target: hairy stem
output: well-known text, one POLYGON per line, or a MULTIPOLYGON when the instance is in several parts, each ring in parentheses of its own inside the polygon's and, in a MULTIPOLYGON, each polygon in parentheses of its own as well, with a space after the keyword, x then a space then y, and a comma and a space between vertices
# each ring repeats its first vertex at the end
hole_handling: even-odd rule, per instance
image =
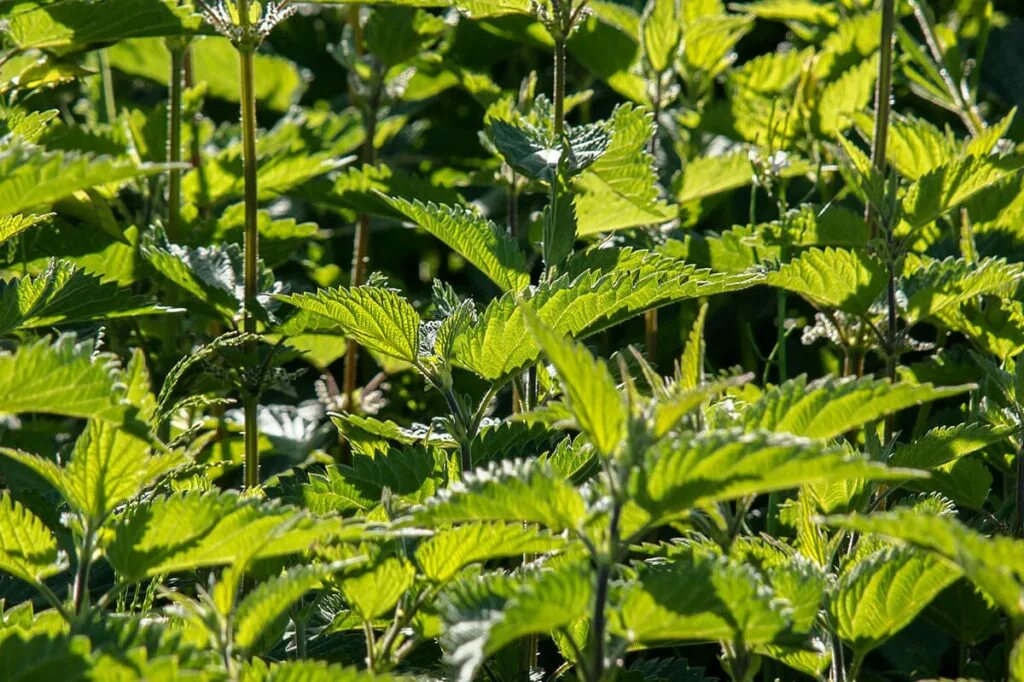
MULTIPOLYGON (((256 322, 253 312, 256 306, 258 273, 257 268, 259 243, 258 224, 258 200, 256 138, 255 57, 255 44, 243 43, 238 46, 240 63, 242 140, 243 152, 244 199, 244 332, 252 334, 256 333, 256 322)), ((258 414, 258 386, 252 392, 243 397, 245 456, 244 481, 246 489, 259 485, 258 414)), ((239 0, 238 7, 243 32, 249 28, 249 0, 239 0)), ((250 344, 250 350, 254 356, 255 348, 250 344)))
MULTIPOLYGON (((364 212, 358 217, 354 239, 350 278, 350 287, 362 286, 366 279, 370 233, 370 216, 364 212)), ((379 102, 381 94, 378 72, 375 68, 370 98, 363 109, 365 136, 362 152, 362 161, 368 165, 376 162, 376 151, 375 142, 379 102)), ((358 344, 350 339, 346 345, 346 352, 343 373, 343 390, 346 397, 346 409, 356 413, 356 392, 358 385, 358 344)), ((353 6, 348 17, 354 31, 356 51, 362 54, 362 33, 357 6, 353 6)))
POLYGON ((87 521, 84 525, 82 540, 78 550, 78 562, 75 574, 72 591, 73 612, 79 615, 89 602, 88 585, 95 535, 91 523, 87 521))
POLYGON ((97 52, 98 63, 101 75, 101 86, 104 108, 104 113, 107 123, 113 123, 116 118, 116 108, 111 69, 106 48, 97 52))
POLYGON ((605 676, 605 635, 607 619, 607 602, 612 569, 618 555, 619 545, 619 523, 622 506, 621 501, 616 497, 613 501, 609 523, 609 532, 608 549, 604 556, 594 557, 598 562, 598 573, 596 578, 594 607, 591 630, 591 660, 589 668, 589 678, 591 682, 600 682, 605 676))
MULTIPOLYGON (((177 165, 182 161, 182 100, 185 56, 186 45, 182 40, 172 39, 168 41, 171 57, 171 63, 169 80, 168 125, 168 143, 166 157, 167 163, 177 165)), ((167 197, 167 235, 173 242, 180 237, 181 180, 182 178, 181 168, 173 167, 169 171, 167 197)))
MULTIPOLYGON (((885 173, 891 106, 893 52, 893 40, 895 24, 895 0, 882 0, 882 23, 878 75, 875 99, 875 113, 871 161, 874 167, 881 174, 885 173)), ((885 228, 887 271, 887 319, 885 343, 886 375, 890 380, 895 380, 897 355, 897 332, 896 281, 894 243, 891 225, 880 225, 882 217, 878 216, 875 207, 868 204, 865 217, 873 237, 879 236, 880 228, 885 228)), ((885 422, 885 436, 887 442, 892 439, 895 421, 890 415, 885 422)), ((885 221, 890 222, 886 215, 885 221)))
POLYGON ((564 111, 566 64, 566 37, 561 34, 555 36, 554 55, 554 83, 553 90, 554 112, 554 131, 557 136, 561 136, 564 128, 564 111))

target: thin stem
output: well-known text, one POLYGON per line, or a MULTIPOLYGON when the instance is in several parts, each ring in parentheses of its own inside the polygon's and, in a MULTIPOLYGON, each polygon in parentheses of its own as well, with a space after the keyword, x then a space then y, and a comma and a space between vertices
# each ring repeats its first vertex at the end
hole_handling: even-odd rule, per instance
POLYGON ((986 127, 977 111, 954 81, 946 66, 940 40, 934 26, 934 22, 926 9, 919 0, 909 0, 915 17, 921 29, 930 53, 936 64, 941 79, 958 110, 958 114, 971 134, 976 136, 986 127))
MULTIPOLYGON (((243 152, 244 204, 245 229, 244 234, 244 331, 249 334, 256 334, 256 321, 252 311, 256 308, 258 273, 257 268, 259 243, 256 132, 255 67, 255 44, 243 42, 238 47, 240 63, 242 140, 243 152)), ((243 396, 245 459, 244 483, 247 488, 259 486, 258 413, 258 397, 255 393, 243 396)), ((238 0, 238 10, 243 33, 249 28, 249 0, 238 0)), ((249 353, 255 357, 255 344, 248 344, 249 353)))
POLYGON ((78 559, 73 586, 72 599, 74 613, 79 614, 89 601, 88 584, 94 540, 94 532, 91 525, 88 521, 84 524, 82 542, 79 548, 78 559))
POLYGON ((591 682, 599 682, 603 679, 605 670, 605 633, 607 618, 607 602, 612 568, 618 554, 619 540, 619 522, 622 505, 616 496, 613 501, 609 523, 609 547, 605 555, 594 557, 598 562, 598 572, 596 580, 595 598, 591 632, 591 660, 588 673, 591 682))
POLYGON ((97 52, 101 79, 101 83, 104 106, 104 112, 107 123, 113 123, 116 118, 116 108, 111 69, 106 48, 97 52))
POLYGON ((182 41, 173 39, 168 41, 171 57, 169 82, 168 123, 168 144, 166 157, 168 164, 175 164, 169 169, 167 196, 167 234, 172 241, 178 240, 180 233, 181 181, 182 177, 181 169, 175 166, 182 161, 182 100, 185 54, 186 45, 182 41))
POLYGON ((853 657, 847 677, 847 682, 856 682, 860 674, 864 659, 864 654, 860 652, 856 652, 853 657))
MULTIPOLYGON (((871 160, 875 169, 881 174, 885 173, 889 127, 891 114, 892 71, 893 57, 893 40, 895 24, 895 0, 882 0, 882 19, 878 79, 875 98, 875 117, 871 160)), ((872 236, 878 237, 881 227, 885 228, 887 271, 887 320, 885 344, 886 376, 891 380, 895 380, 896 366, 896 341, 897 331, 896 280, 894 244, 891 225, 882 225, 874 207, 869 202, 865 216, 872 236)), ((885 420, 885 437, 887 442, 893 437, 895 420, 890 416, 885 420)))
MULTIPOLYGON (((376 162, 376 151, 375 142, 378 110, 381 95, 380 75, 375 67, 372 77, 374 81, 371 85, 371 95, 363 110, 365 137, 362 153, 363 161, 367 166, 376 162)), ((362 286, 366 279, 370 233, 370 216, 364 212, 358 218, 354 240, 350 277, 350 287, 362 286)), ((350 339, 346 345, 346 353, 343 372, 343 390, 346 396, 347 408, 350 412, 356 412, 356 392, 358 384, 358 344, 350 339)), ((361 29, 357 10, 350 12, 350 17, 356 37, 356 50, 361 54, 361 29)))
POLYGON ((555 36, 554 57, 554 89, 553 93, 554 105, 554 131, 557 136, 561 137, 564 127, 564 110, 566 66, 566 37, 560 34, 555 36))

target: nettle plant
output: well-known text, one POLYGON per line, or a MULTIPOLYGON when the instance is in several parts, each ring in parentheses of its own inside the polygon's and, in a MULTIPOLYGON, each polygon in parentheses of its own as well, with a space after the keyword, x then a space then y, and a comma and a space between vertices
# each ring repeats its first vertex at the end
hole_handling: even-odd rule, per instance
POLYGON ((801 2, 473 0, 349 4, 186 0, 20 0, 0 5, 0 659, 10 679, 451 680, 729 680, 1024 679, 1024 458, 1023 157, 1012 65, 1020 65, 1019 14, 987 2, 801 2))

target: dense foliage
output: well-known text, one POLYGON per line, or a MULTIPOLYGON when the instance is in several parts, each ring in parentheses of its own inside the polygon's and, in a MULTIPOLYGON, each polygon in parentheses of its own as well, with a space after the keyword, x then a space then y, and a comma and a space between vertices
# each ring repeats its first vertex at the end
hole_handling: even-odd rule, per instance
POLYGON ((1024 11, 986 0, 778 0, 373 0, 360 4, 240 0, 0 0, 0 677, 6 680, 369 680, 377 678, 600 681, 1024 679, 1024 187, 1024 122, 1014 115, 1024 96, 1024 11))

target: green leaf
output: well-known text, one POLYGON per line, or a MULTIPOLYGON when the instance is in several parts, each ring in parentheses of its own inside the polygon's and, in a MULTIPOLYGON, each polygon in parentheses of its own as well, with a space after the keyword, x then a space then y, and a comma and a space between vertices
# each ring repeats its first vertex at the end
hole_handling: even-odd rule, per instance
POLYGON ((0 353, 0 414, 11 414, 37 412, 78 417, 98 417, 117 421, 123 413, 121 402, 120 375, 116 357, 108 353, 97 353, 91 340, 76 344, 73 335, 62 335, 52 342, 45 338, 29 344, 23 344, 13 353, 0 353))
POLYGON ((978 423, 963 423, 953 426, 937 427, 906 444, 897 446, 888 460, 891 465, 919 469, 931 469, 956 460, 1007 438, 1010 432, 1008 428, 998 428, 978 423))
POLYGON ((905 469, 891 469, 858 456, 850 456, 843 451, 827 447, 820 442, 788 435, 762 432, 744 433, 737 430, 719 430, 700 433, 687 432, 665 438, 645 451, 643 468, 634 475, 633 485, 639 497, 638 502, 651 513, 653 522, 666 522, 697 507, 750 495, 793 488, 806 484, 858 479, 903 479, 916 477, 919 473, 905 469))
POLYGON ((394 290, 371 286, 362 286, 353 288, 340 287, 319 291, 314 294, 300 294, 278 297, 303 311, 328 320, 345 334, 366 348, 412 363, 417 362, 420 345, 420 318, 410 303, 394 290))
POLYGON ((27 582, 37 584, 49 577, 60 573, 66 566, 66 561, 62 561, 53 533, 36 517, 5 493, 0 496, 0 570, 27 582))
POLYGON ((630 642, 651 645, 682 641, 734 641, 740 638, 747 645, 768 643, 789 627, 789 620, 761 578, 750 566, 731 562, 723 558, 675 560, 670 563, 647 563, 640 569, 638 579, 624 586, 621 602, 615 610, 611 624, 615 632, 630 642))
POLYGON ((770 430, 789 433, 810 438, 825 439, 833 438, 885 416, 909 407, 961 394, 971 389, 970 385, 943 387, 936 387, 929 384, 902 383, 892 384, 887 380, 868 377, 853 379, 826 378, 808 383, 806 375, 802 375, 770 390, 744 413, 742 420, 745 428, 770 430))
POLYGON ((408 561, 395 557, 391 557, 365 571, 353 576, 346 576, 341 584, 341 592, 354 610, 366 622, 387 614, 411 586, 415 577, 415 567, 408 561))
POLYGON ((1024 281, 1024 267, 1019 263, 1009 263, 1000 258, 985 258, 975 263, 950 257, 942 260, 935 260, 924 257, 908 256, 904 269, 906 274, 902 282, 902 287, 907 296, 906 315, 911 323, 930 317, 943 318, 943 314, 954 311, 962 304, 984 295, 1011 296, 1019 282, 1024 281))
POLYGON ((492 222, 460 206, 443 206, 429 202, 425 204, 417 200, 411 201, 398 197, 385 197, 388 205, 442 241, 475 266, 503 290, 517 292, 528 286, 531 280, 525 256, 511 236, 492 222))
POLYGON ((909 508, 900 508, 889 512, 877 513, 867 516, 857 515, 828 517, 825 521, 828 525, 860 532, 877 534, 900 540, 938 555, 963 571, 964 575, 990 596, 1012 619, 1024 618, 1024 542, 1005 536, 987 537, 947 515, 941 516, 909 508))
POLYGON ((49 219, 53 214, 17 214, 0 216, 0 245, 28 229, 49 219))
POLYGON ((81 511, 97 523, 122 503, 134 498, 144 489, 170 470, 184 463, 184 458, 180 453, 170 452, 154 455, 149 454, 149 443, 110 423, 94 419, 90 421, 76 442, 69 462, 63 470, 63 492, 72 508, 81 511))
MULTIPOLYGON (((955 160, 958 153, 949 134, 940 130, 928 121, 910 116, 900 116, 892 120, 888 134, 888 148, 887 155, 900 174, 912 180, 916 180, 942 166, 955 160)), ((873 133, 873 126, 869 126, 865 123, 861 126, 870 138, 873 133)))
POLYGON ((705 350, 704 329, 708 309, 708 305, 705 301, 700 307, 695 321, 687 338, 685 348, 679 364, 678 374, 679 378, 678 383, 680 388, 685 391, 697 389, 703 383, 705 350))
POLYGON ((577 527, 585 520, 586 506, 580 494, 569 482, 558 476, 546 465, 526 460, 507 460, 467 473, 462 481, 438 492, 416 516, 425 523, 452 523, 482 521, 535 523, 556 532, 577 527))
MULTIPOLYGON (((608 260, 597 271, 598 261, 587 253, 580 257, 575 256, 565 264, 565 275, 554 281, 540 284, 529 300, 541 320, 557 332, 576 338, 582 338, 613 326, 645 311, 678 301, 746 288, 758 282, 761 275, 754 273, 726 274, 700 270, 686 262, 649 252, 599 248, 596 252, 608 260)), ((529 335, 515 296, 507 294, 492 302, 478 317, 477 321, 455 340, 453 362, 491 381, 501 381, 536 360, 540 351, 529 335)))
POLYGON ((440 530, 416 549, 416 561, 427 578, 435 582, 442 583, 450 581, 464 566, 493 559, 533 553, 543 553, 557 550, 565 545, 565 540, 532 526, 515 523, 471 523, 448 529, 440 530))
POLYGON ((0 215, 16 214, 35 207, 49 208, 55 202, 79 191, 102 186, 116 186, 129 179, 166 172, 166 165, 138 164, 130 160, 105 157, 96 157, 62 152, 43 153, 36 149, 14 148, 0 154, 0 215))
POLYGON ((856 314, 865 313, 881 294, 886 282, 885 268, 880 261, 858 250, 828 248, 824 249, 812 248, 805 251, 798 257, 780 266, 778 270, 768 273, 765 280, 769 284, 799 294, 820 307, 835 308, 856 314))
POLYGON ((863 61, 858 65, 848 69, 836 80, 824 86, 817 101, 815 124, 823 135, 831 137, 847 129, 853 123, 851 115, 864 109, 870 101, 873 93, 878 69, 877 56, 863 61))
POLYGON ((841 575, 829 606, 839 637, 862 656, 904 628, 946 587, 959 578, 960 573, 943 560, 912 548, 881 549, 860 560, 841 575))
POLYGON ((529 304, 522 307, 527 326, 538 344, 554 365, 568 400, 568 406, 581 430, 588 435, 598 451, 609 457, 617 452, 620 442, 626 435, 628 417, 623 399, 611 374, 604 362, 596 358, 581 344, 566 339, 543 323, 529 304))
POLYGON ((452 666, 456 682, 469 682, 476 679, 476 673, 487 657, 520 638, 532 634, 546 634, 563 628, 586 614, 590 606, 593 578, 588 566, 570 563, 553 569, 527 570, 513 577, 493 573, 482 580, 475 579, 456 585, 443 595, 439 609, 445 626, 441 640, 448 664, 452 666))
MULTIPOLYGON (((653 115, 641 108, 626 104, 616 107, 609 122, 611 134, 607 149, 590 167, 574 179, 577 231, 580 236, 642 225, 656 225, 672 219, 675 213, 660 199, 654 160, 648 151, 649 141, 654 132, 653 115)), ((674 0, 658 0, 660 4, 671 4, 674 0)))
POLYGON ((115 284, 102 282, 100 278, 87 272, 67 260, 50 260, 46 270, 36 276, 27 276, 0 283, 0 335, 20 330, 81 322, 168 312, 173 310, 122 290, 115 284))
POLYGON ((110 422, 92 419, 76 441, 69 462, 62 468, 48 459, 20 451, 0 448, 0 455, 5 456, 33 470, 52 485, 67 502, 71 509, 81 513, 95 531, 112 511, 121 504, 135 497, 164 474, 184 463, 184 457, 173 451, 151 456, 149 442, 110 422))
POLYGON ((909 187, 903 199, 904 218, 913 229, 923 227, 961 205, 985 189, 1014 174, 1024 165, 1024 156, 1011 155, 1005 156, 966 157, 942 165, 923 175, 909 187))
POLYGON ((655 74, 660 74, 673 66, 675 57, 682 35, 678 9, 675 0, 649 0, 642 16, 640 37, 645 56, 655 74))
POLYGON ((12 682, 35 682, 39 680, 61 679, 66 680, 88 680, 93 667, 90 657, 90 643, 87 637, 79 635, 72 638, 58 633, 35 634, 29 633, 18 633, 0 639, 0 655, 6 666, 12 666, 5 677, 12 682))
POLYGON ((201 20, 192 10, 191 4, 181 5, 175 0, 107 0, 100 5, 84 0, 65 0, 53 3, 18 2, 9 10, 11 14, 7 30, 11 40, 21 50, 36 48, 66 48, 74 45, 85 46, 96 43, 113 42, 133 37, 182 35, 193 33, 200 28, 201 20))
POLYGON ((192 570, 197 568, 232 564, 242 557, 252 560, 286 555, 304 551, 316 542, 341 533, 340 523, 330 520, 313 520, 306 514, 287 507, 260 503, 254 499, 242 500, 234 492, 206 493, 192 491, 186 493, 154 498, 131 508, 115 523, 106 553, 107 559, 125 581, 134 582, 158 575, 192 570))
POLYGON ((292 604, 298 600, 307 592, 320 586, 322 580, 332 573, 330 565, 297 566, 288 570, 281 575, 261 583, 241 600, 234 615, 235 643, 243 649, 250 652, 259 641, 263 632, 285 614, 292 604))

